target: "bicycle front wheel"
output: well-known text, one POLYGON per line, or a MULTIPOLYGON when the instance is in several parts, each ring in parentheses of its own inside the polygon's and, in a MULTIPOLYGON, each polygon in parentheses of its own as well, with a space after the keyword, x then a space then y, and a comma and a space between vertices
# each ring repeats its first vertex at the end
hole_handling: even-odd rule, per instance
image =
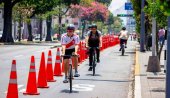
POLYGON ((73 75, 72 70, 72 65, 69 65, 69 76, 70 88, 70 94, 72 91, 72 79, 73 75))

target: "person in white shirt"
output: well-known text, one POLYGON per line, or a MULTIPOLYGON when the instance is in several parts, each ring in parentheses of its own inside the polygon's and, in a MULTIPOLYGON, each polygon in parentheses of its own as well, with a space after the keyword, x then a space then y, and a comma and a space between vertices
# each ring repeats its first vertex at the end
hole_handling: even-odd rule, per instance
MULTIPOLYGON (((75 55, 79 55, 76 53, 78 52, 79 44, 80 40, 78 35, 74 33, 75 29, 75 26, 73 24, 69 24, 71 25, 67 26, 67 33, 63 34, 61 38, 62 51, 62 55, 65 57, 63 57, 64 61, 65 77, 64 81, 62 82, 64 83, 68 83, 68 71, 69 61, 70 57, 66 56, 63 55, 73 55, 71 54, 75 55)), ((79 77, 80 75, 78 73, 78 69, 77 71, 78 67, 78 57, 73 57, 74 62, 73 66, 74 64, 75 72, 74 77, 79 77)))
POLYGON ((125 43, 125 48, 127 48, 127 44, 128 36, 128 32, 125 27, 123 27, 119 34, 120 43, 120 47, 119 51, 121 51, 121 45, 125 43))

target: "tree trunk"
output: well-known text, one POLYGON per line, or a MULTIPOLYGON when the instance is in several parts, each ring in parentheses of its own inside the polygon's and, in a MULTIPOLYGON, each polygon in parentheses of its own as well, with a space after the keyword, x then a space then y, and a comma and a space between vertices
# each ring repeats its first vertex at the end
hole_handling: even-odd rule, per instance
POLYGON ((59 30, 58 28, 59 32, 59 40, 61 40, 61 25, 62 17, 59 12, 59 18, 58 16, 59 20, 59 30))
POLYGON ((47 34, 45 42, 46 41, 52 41, 51 36, 51 28, 52 20, 52 16, 49 16, 46 21, 47 23, 47 34))
POLYGON ((28 35, 28 40, 26 41, 33 41, 32 31, 31 22, 28 22, 27 24, 29 36, 28 35))
POLYGON ((4 25, 3 34, 1 40, 3 42, 12 42, 13 44, 14 41, 12 35, 12 5, 11 0, 5 0, 4 5, 4 25))
POLYGON ((40 31, 39 29, 40 33, 40 41, 42 41, 42 21, 44 20, 40 19, 39 27, 40 31))
POLYGON ((21 41, 21 33, 22 21, 21 20, 22 18, 20 13, 19 25, 17 37, 18 37, 18 41, 21 41))

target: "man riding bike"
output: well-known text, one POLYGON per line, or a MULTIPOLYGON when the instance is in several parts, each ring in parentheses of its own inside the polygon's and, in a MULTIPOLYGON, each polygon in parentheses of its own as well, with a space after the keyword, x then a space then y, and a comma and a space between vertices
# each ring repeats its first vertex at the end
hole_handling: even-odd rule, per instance
POLYGON ((121 45, 125 43, 125 48, 127 48, 127 44, 128 36, 128 32, 125 27, 123 27, 119 34, 120 43, 120 47, 119 51, 121 51, 121 45))
POLYGON ((97 60, 98 64, 100 61, 99 56, 100 58, 100 47, 102 47, 102 40, 101 33, 98 29, 97 31, 97 25, 96 24, 92 24, 91 26, 91 30, 89 30, 89 31, 86 38, 86 47, 89 48, 89 66, 90 66, 88 70, 91 71, 92 71, 92 64, 93 56, 92 58, 93 54, 93 49, 91 48, 88 47, 99 47, 97 48, 96 48, 97 60))
MULTIPOLYGON (((68 83, 68 77, 69 61, 70 57, 66 56, 63 55, 73 55, 71 54, 77 55, 78 47, 79 49, 79 44, 80 40, 78 35, 74 33, 75 29, 75 26, 72 24, 71 24, 67 26, 67 33, 63 34, 61 38, 62 50, 62 54, 64 57, 63 56, 64 62, 64 67, 65 77, 63 83, 68 83)), ((78 66, 78 57, 73 57, 74 62, 73 66, 74 64, 75 72, 74 77, 79 77, 80 75, 79 76, 78 72, 77 68, 78 70, 77 64, 78 66)))

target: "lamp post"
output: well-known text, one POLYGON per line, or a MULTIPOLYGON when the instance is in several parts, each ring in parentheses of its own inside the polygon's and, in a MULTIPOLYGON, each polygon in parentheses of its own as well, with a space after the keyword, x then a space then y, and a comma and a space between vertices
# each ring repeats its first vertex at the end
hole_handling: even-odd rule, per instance
POLYGON ((145 41, 145 25, 144 20, 145 22, 145 14, 143 10, 144 8, 144 4, 145 0, 142 0, 141 7, 142 11, 141 9, 141 24, 140 37, 140 51, 143 52, 145 51, 144 47, 145 41))

